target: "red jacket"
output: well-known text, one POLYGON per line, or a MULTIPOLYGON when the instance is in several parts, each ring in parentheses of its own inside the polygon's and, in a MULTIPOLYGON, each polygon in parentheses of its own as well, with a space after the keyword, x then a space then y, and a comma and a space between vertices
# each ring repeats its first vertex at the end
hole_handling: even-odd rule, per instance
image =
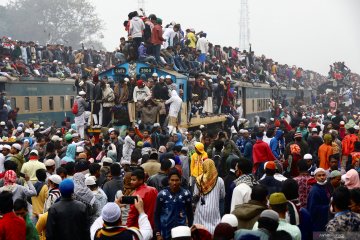
POLYGON ((165 40, 162 36, 163 35, 162 26, 158 24, 156 24, 152 30, 151 39, 151 43, 154 45, 159 45, 163 44, 164 39, 165 40))
POLYGON ((14 212, 11 212, 4 214, 2 218, 0 218, 0 239, 3 240, 21 240, 26 239, 26 224, 23 218, 17 217, 14 212))
MULTIPOLYGON (((144 203, 144 211, 147 215, 153 229, 154 229, 154 216, 155 208, 158 192, 155 188, 143 184, 135 190, 135 191, 132 195, 134 196, 139 195, 142 199, 144 203)), ((129 212, 127 221, 126 225, 129 227, 139 227, 138 224, 138 220, 139 214, 137 210, 134 205, 131 205, 129 212)))
POLYGON ((343 156, 347 156, 352 152, 354 151, 354 143, 357 141, 359 141, 358 137, 354 134, 348 134, 350 135, 346 135, 342 141, 342 152, 343 156))
POLYGON ((253 171, 255 172, 256 171, 259 164, 268 161, 275 161, 276 159, 267 143, 263 141, 258 139, 254 145, 252 154, 254 165, 253 171))

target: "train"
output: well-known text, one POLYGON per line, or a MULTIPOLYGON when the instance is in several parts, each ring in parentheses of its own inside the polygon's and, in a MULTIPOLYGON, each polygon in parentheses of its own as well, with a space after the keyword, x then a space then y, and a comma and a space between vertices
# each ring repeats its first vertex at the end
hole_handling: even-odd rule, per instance
MULTIPOLYGON (((24 77, 14 80, 0 76, 0 92, 6 92, 6 97, 10 102, 12 108, 18 108, 18 122, 31 120, 34 122, 44 122, 48 124, 55 122, 59 124, 68 116, 71 121, 75 118, 71 111, 77 92, 74 79, 64 79, 41 77, 24 77)), ((312 89, 291 89, 271 87, 267 84, 242 82, 232 79, 232 87, 236 94, 237 102, 241 102, 243 107, 243 117, 249 120, 252 125, 256 116, 268 119, 273 115, 269 109, 269 101, 276 96, 281 96, 286 95, 289 102, 301 99, 306 104, 310 104, 311 100, 312 89)), ((202 117, 198 116, 194 117, 188 123, 188 106, 185 100, 187 97, 187 86, 189 77, 172 70, 155 68, 145 63, 138 62, 127 63, 119 64, 99 74, 99 80, 106 76, 113 85, 129 76, 136 76, 138 79, 142 74, 149 78, 156 72, 160 76, 170 75, 178 90, 182 88, 184 101, 182 106, 180 127, 185 128, 190 128, 204 125, 224 122, 228 116, 224 114, 216 114, 209 116, 202 117)), ((129 116, 129 120, 134 120, 136 116, 129 116)))
POLYGON ((58 125, 68 117, 73 118, 71 111, 77 92, 74 79, 64 79, 40 77, 21 77, 18 79, 0 77, 0 91, 4 94, 6 99, 10 104, 12 109, 19 108, 17 120, 19 122, 29 121, 38 122, 43 122, 49 125, 55 122, 58 125))

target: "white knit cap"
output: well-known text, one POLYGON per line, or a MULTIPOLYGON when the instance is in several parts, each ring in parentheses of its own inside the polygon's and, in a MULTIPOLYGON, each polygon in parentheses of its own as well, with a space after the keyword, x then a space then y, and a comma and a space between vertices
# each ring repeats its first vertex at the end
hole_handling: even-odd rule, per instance
POLYGON ((191 237, 191 229, 187 226, 177 226, 179 227, 172 228, 171 231, 171 237, 172 239, 176 238, 185 237, 191 237))
POLYGON ((312 155, 310 154, 305 154, 303 158, 303 159, 308 160, 308 159, 312 159, 312 155))
POLYGON ((54 183, 59 185, 62 181, 62 178, 58 175, 56 174, 52 174, 54 175, 51 175, 48 179, 52 181, 54 183))
POLYGON ((322 172, 326 173, 326 171, 322 168, 318 168, 314 171, 314 175, 315 177, 317 173, 322 172))
POLYGON ((17 143, 15 143, 11 146, 20 151, 21 149, 21 145, 17 143))
POLYGON ((101 213, 102 219, 106 222, 113 223, 117 221, 118 221, 121 216, 121 212, 120 208, 117 204, 113 202, 108 202, 103 208, 101 213))
POLYGON ((95 179, 95 177, 93 176, 88 176, 85 180, 85 185, 87 186, 91 186, 96 184, 95 179))
POLYGON ((222 223, 227 223, 233 227, 235 228, 236 227, 237 229, 238 225, 238 221, 237 217, 233 214, 226 214, 222 217, 221 222, 222 223))

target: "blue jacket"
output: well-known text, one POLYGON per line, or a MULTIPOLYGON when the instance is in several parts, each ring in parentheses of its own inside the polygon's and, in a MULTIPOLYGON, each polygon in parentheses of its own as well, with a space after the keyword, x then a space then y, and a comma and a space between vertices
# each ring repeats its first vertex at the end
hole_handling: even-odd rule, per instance
POLYGON ((281 152, 285 151, 284 150, 284 141, 283 136, 284 132, 281 130, 277 130, 274 138, 271 139, 270 144, 270 148, 274 156, 278 159, 279 159, 281 152))
POLYGON ((180 191, 176 193, 171 193, 169 187, 167 187, 158 193, 156 204, 155 215, 155 232, 161 232, 161 236, 166 240, 171 238, 171 229, 178 226, 183 226, 187 225, 185 220, 187 219, 188 226, 192 226, 193 222, 192 201, 192 196, 189 190, 183 189, 185 188, 180 188, 180 191))
POLYGON ((248 160, 252 161, 252 156, 253 144, 251 140, 252 139, 249 139, 245 141, 244 148, 244 152, 243 154, 244 158, 248 159, 248 160))
POLYGON ((312 217, 313 227, 312 231, 325 231, 325 227, 328 221, 328 217, 330 198, 330 194, 327 193, 326 188, 326 187, 318 184, 314 184, 311 189, 308 196, 307 204, 307 208, 309 212, 312 217))

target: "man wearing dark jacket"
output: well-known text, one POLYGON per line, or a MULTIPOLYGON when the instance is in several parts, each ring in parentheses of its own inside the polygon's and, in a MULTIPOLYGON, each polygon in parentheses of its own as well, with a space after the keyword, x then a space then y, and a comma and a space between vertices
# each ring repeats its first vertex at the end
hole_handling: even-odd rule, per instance
POLYGON ((74 182, 70 179, 66 179, 62 181, 59 187, 61 194, 61 200, 53 204, 50 208, 48 212, 48 217, 46 225, 46 238, 49 240, 70 240, 74 239, 83 240, 90 240, 90 232, 89 219, 87 213, 85 204, 71 198, 74 191, 74 182))
POLYGON ((110 167, 110 171, 112 176, 112 180, 109 181, 104 184, 103 189, 106 195, 109 202, 113 202, 115 200, 115 196, 118 190, 123 190, 123 179, 121 176, 121 168, 119 164, 117 163, 112 163, 110 167))
POLYGON ((252 230, 253 226, 258 219, 262 211, 266 210, 267 208, 267 197, 268 193, 267 188, 261 185, 255 185, 252 189, 251 196, 251 200, 247 203, 240 204, 235 206, 235 208, 232 213, 233 214, 237 217, 238 221, 238 229, 247 229, 252 230))
POLYGON ((265 186, 268 190, 270 195, 273 193, 277 192, 281 192, 282 188, 282 182, 277 180, 274 177, 275 172, 276 174, 276 164, 273 162, 275 161, 269 161, 265 163, 265 174, 266 174, 265 178, 259 181, 259 184, 265 186))

